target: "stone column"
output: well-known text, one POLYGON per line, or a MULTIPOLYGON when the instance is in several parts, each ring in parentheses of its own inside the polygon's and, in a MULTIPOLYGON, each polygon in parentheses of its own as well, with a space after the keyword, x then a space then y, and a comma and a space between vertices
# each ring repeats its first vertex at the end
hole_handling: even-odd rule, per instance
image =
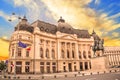
POLYGON ((78 48, 78 43, 76 41, 75 46, 75 53, 74 51, 75 55, 75 59, 77 59, 78 61, 79 57, 78 55, 79 55, 78 51, 79 53, 78 48))
POLYGON ((83 70, 85 70, 85 62, 82 62, 83 70))
POLYGON ((52 58, 52 45, 51 40, 49 46, 50 44, 49 52, 49 56, 51 60, 52 58))
POLYGON ((71 63, 72 69, 72 71, 76 71, 74 69, 74 62, 71 63))
POLYGON ((22 66, 21 64, 22 69, 22 73, 25 73, 25 61, 22 61, 22 66))
POLYGON ((65 67, 66 65, 66 71, 70 71, 68 69, 68 63, 67 61, 65 67))
POLYGON ((88 66, 88 71, 90 68, 90 62, 87 62, 88 66))
POLYGON ((64 49, 65 55, 65 59, 67 59, 67 50, 66 41, 65 43, 65 51, 64 49))
POLYGON ((70 59, 73 59, 72 54, 72 49, 73 51, 72 46, 72 44, 70 42, 70 46, 69 53, 70 59))
POLYGON ((43 44, 44 44, 43 54, 43 58, 46 59, 46 41, 45 39, 43 44))
POLYGON ((44 72, 47 73, 47 69, 46 62, 44 62, 44 72))
POLYGON ((53 71, 52 66, 52 62, 50 62, 50 70, 51 74, 53 71))

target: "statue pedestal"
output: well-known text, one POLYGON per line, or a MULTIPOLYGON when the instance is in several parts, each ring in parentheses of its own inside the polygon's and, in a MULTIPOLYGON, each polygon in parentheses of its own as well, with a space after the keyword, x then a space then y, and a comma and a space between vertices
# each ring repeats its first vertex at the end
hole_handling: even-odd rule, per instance
POLYGON ((106 70, 107 68, 107 63, 108 65, 106 56, 98 56, 100 57, 95 57, 91 58, 91 69, 94 70, 99 70, 97 71, 102 70, 106 70))

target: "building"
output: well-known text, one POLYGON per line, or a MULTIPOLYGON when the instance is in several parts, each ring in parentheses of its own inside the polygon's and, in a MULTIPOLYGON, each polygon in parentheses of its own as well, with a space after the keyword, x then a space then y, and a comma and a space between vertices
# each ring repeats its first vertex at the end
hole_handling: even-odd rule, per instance
POLYGON ((111 67, 120 66, 120 47, 118 46, 114 47, 110 46, 112 47, 109 46, 106 46, 104 52, 104 56, 105 54, 108 60, 109 65, 108 63, 109 67, 111 67))
POLYGON ((66 23, 64 19, 60 18, 58 21, 58 25, 55 25, 38 20, 32 23, 33 24, 28 24, 27 19, 24 17, 17 25, 15 28, 15 30, 12 35, 11 38, 9 50, 9 55, 8 72, 10 73, 14 73, 15 70, 17 74, 18 73, 48 73, 61 72, 65 72, 87 70, 91 69, 91 62, 90 60, 92 56, 93 58, 93 52, 91 47, 94 43, 94 39, 98 39, 99 38, 93 30, 93 32, 94 36, 91 36, 87 30, 83 30, 75 29, 73 27, 66 23), (20 42, 23 43, 29 47, 31 48, 29 50, 26 48, 21 47, 17 44, 20 42), (15 66, 16 64, 16 68, 15 66))

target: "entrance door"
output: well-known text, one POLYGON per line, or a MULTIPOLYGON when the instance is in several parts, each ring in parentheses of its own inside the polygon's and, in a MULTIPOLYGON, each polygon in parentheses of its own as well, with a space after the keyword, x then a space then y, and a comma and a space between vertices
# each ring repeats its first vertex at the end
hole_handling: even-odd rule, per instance
POLYGON ((72 64, 70 63, 69 62, 68 67, 69 71, 72 71, 72 64))

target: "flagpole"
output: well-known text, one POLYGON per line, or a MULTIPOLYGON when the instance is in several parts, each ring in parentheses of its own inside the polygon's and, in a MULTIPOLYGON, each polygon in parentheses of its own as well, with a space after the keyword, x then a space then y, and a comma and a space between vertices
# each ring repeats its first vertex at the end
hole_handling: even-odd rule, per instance
MULTIPOLYGON (((18 52, 18 46, 19 36, 18 38, 19 34, 19 23, 18 23, 17 27, 17 31, 16 29, 17 33, 16 46, 16 51, 14 55, 14 80, 16 80, 16 55, 18 52)), ((18 21, 20 21, 21 17, 18 16, 18 21)), ((16 13, 12 13, 13 17, 15 14, 16 13)), ((12 19, 9 19, 9 21, 12 21, 12 19)))

